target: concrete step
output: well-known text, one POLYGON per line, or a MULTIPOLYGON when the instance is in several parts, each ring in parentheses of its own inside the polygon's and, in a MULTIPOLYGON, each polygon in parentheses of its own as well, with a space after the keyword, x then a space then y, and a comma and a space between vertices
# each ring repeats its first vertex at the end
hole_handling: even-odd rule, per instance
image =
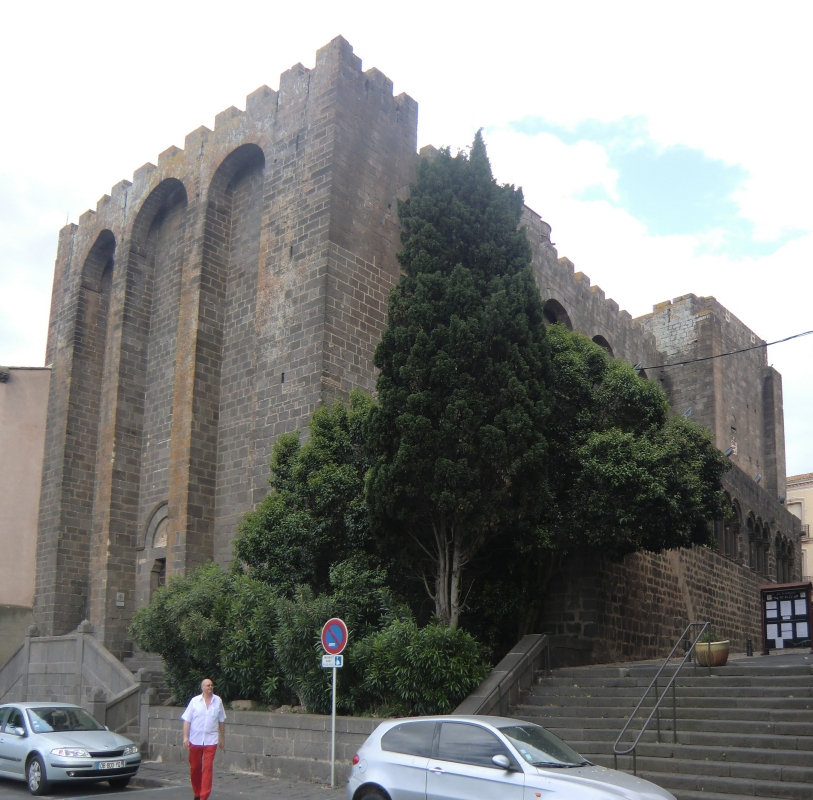
MULTIPOLYGON (((811 753, 810 757, 813 761, 813 736, 783 736, 740 733, 723 733, 703 731, 688 731, 679 729, 677 735, 678 743, 688 745, 700 745, 730 747, 795 750, 811 753)), ((547 724, 546 728, 573 746, 576 750, 580 750, 580 741, 606 741, 613 742, 617 739, 620 727, 606 728, 558 728, 547 724)), ((642 736, 641 741, 649 743, 657 743, 656 732, 648 730, 642 736)), ((663 731, 662 738, 668 735, 671 739, 671 732, 663 731)), ((624 742, 632 742, 633 734, 627 740, 626 736, 624 742)), ((531 721, 538 721, 525 717, 519 717, 531 721)))
MULTIPOLYGON (((650 757, 638 755, 637 762, 639 771, 676 773, 697 776, 729 777, 772 782, 779 781, 813 783, 813 766, 793 766, 722 760, 700 760, 650 757)), ((591 761, 610 768, 614 766, 613 756, 596 755, 591 761)), ((631 770, 631 757, 619 757, 619 768, 631 770)))
MULTIPOLYGON (((549 696, 598 697, 635 697, 637 702, 647 689, 649 683, 639 686, 625 684, 615 687, 593 686, 569 686, 549 687, 544 684, 532 687, 532 696, 539 697, 549 696)), ((707 684, 690 687, 678 685, 676 694, 680 697, 690 696, 703 697, 744 697, 743 687, 734 687, 723 684, 713 685, 707 684)), ((747 693, 748 697, 783 697, 808 698, 813 697, 813 684, 799 684, 788 687, 769 686, 761 687, 750 687, 747 693)))
MULTIPOLYGON (((678 687, 704 687, 722 685, 729 687, 742 687, 767 688, 804 686, 809 687, 813 686, 813 675, 786 675, 736 676, 726 677, 717 675, 707 676, 698 675, 697 677, 681 672, 677 679, 678 687)), ((575 679, 559 677, 540 677, 538 685, 547 687, 606 688, 640 687, 642 691, 652 683, 652 677, 586 677, 575 679)), ((673 675, 663 675, 658 684, 666 685, 673 675)))
MULTIPOLYGON (((746 795, 725 794, 714 792, 701 792, 677 789, 670 789, 676 798, 676 800, 754 800, 754 794, 746 795)), ((770 800, 770 798, 763 798, 763 800, 770 800)))
MULTIPOLYGON (((678 708, 735 709, 747 710, 752 709, 758 712, 765 710, 795 710, 804 711, 813 710, 813 697, 743 697, 741 693, 732 697, 708 696, 684 696, 678 693, 677 698, 678 708)), ((558 696, 537 696, 525 695, 524 705, 537 705, 541 707, 567 707, 583 709, 612 707, 629 710, 635 707, 640 697, 597 696, 589 695, 576 697, 558 696)), ((671 693, 664 702, 671 704, 671 693)), ((650 708, 652 704, 651 696, 648 701, 650 708)))
MULTIPOLYGON (((703 732, 736 735, 747 733, 761 736, 813 738, 813 725, 810 721, 796 722, 741 720, 702 718, 688 718, 678 715, 677 724, 678 732, 703 732)), ((530 713, 526 707, 518 706, 514 714, 523 718, 533 717, 548 729, 578 729, 609 728, 620 731, 629 720, 629 716, 606 716, 598 717, 576 716, 560 716, 530 713)), ((663 732, 673 730, 671 714, 661 713, 660 727, 663 732)), ((639 715, 631 725, 631 729, 638 730, 648 717, 647 713, 642 719, 639 715)), ((656 726, 657 722, 654 717, 650 727, 656 726)))
MULTIPOLYGON (((813 725, 813 709, 731 708, 689 705, 679 702, 676 707, 678 720, 725 720, 767 723, 780 722, 793 722, 813 725)), ((603 718, 618 718, 627 719, 634 710, 634 706, 593 705, 589 706, 524 704, 516 707, 517 713, 534 714, 547 718, 576 717, 580 719, 603 718)), ((672 713, 671 697, 661 705, 661 719, 671 719, 672 713)), ((653 706, 651 704, 639 710, 638 717, 650 715, 653 706)))
MULTIPOLYGON (((761 764, 770 764, 782 767, 813 767, 813 759, 808 751, 788 750, 761 748, 738 748, 702 745, 674 744, 670 742, 642 742, 638 745, 638 758, 647 757, 661 760, 668 764, 672 760, 719 761, 730 763, 761 764)), ((613 741, 586 741, 578 742, 577 751, 590 760, 599 760, 606 765, 608 759, 612 761, 613 741)), ((632 769, 632 755, 618 757, 619 768, 632 769)))
POLYGON ((780 798, 784 800, 811 800, 811 784, 786 781, 765 781, 741 778, 722 777, 703 775, 690 775, 643 771, 639 769, 638 776, 669 790, 680 789, 703 792, 716 792, 721 794, 748 795, 773 798, 780 798))

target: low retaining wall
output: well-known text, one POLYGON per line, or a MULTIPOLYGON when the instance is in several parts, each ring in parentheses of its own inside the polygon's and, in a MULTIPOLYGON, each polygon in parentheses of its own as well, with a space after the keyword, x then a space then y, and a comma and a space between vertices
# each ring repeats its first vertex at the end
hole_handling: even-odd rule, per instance
POLYGON ((549 588, 541 628, 552 632, 552 664, 556 667, 662 658, 666 657, 689 621, 709 621, 721 637, 731 640, 732 652, 745 652, 747 639, 752 639, 755 650, 761 643, 761 620, 759 587, 770 581, 752 570, 705 547, 696 546, 690 549, 678 549, 656 554, 642 552, 631 554, 619 562, 572 560, 549 588))
MULTIPOLYGON (((275 777, 328 783, 330 778, 330 755, 331 717, 319 715, 227 710, 225 749, 216 756, 216 769, 248 771, 275 777)), ((150 706, 148 712, 148 759, 174 763, 186 762, 187 754, 182 745, 183 724, 180 719, 183 707, 150 706)), ((381 720, 372 718, 337 717, 336 750, 336 782, 340 786, 349 779, 352 757, 381 720)))

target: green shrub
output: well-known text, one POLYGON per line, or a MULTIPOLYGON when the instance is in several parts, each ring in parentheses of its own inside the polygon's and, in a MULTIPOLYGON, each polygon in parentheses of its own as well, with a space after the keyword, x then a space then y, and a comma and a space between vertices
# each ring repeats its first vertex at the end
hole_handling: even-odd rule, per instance
POLYGON ((360 682, 356 689, 356 705, 395 715, 450 713, 485 677, 490 669, 483 657, 482 647, 471 635, 461 629, 450 629, 436 622, 420 629, 412 619, 396 619, 382 630, 368 636, 350 647, 348 662, 359 675, 360 682))
MULTIPOLYGON (((310 713, 330 713, 332 672, 321 668, 322 651, 320 636, 323 625, 330 617, 339 616, 347 623, 351 642, 360 640, 410 612, 396 603, 384 583, 384 571, 367 569, 358 561, 345 561, 330 568, 329 578, 333 591, 329 594, 316 595, 308 586, 300 586, 294 599, 280 598, 277 604, 278 627, 274 642, 274 652, 288 689, 298 697, 301 705, 310 713)), ((346 663, 337 676, 337 707, 345 714, 360 710, 355 702, 361 677, 352 664, 346 663)))
POLYGON ((143 650, 160 654, 165 664, 165 677, 176 703, 184 704, 199 691, 200 682, 208 676, 215 683, 216 691, 224 700, 241 698, 273 703, 279 700, 282 683, 273 654, 273 638, 276 628, 276 600, 272 587, 236 573, 228 573, 211 563, 199 568, 188 576, 171 578, 166 586, 156 592, 150 605, 137 610, 131 629, 135 643, 143 650))

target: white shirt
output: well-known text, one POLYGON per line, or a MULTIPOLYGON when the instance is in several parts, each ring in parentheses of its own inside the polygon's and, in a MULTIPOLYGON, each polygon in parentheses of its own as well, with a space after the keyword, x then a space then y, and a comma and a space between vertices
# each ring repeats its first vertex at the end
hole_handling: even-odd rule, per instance
POLYGON ((202 693, 192 699, 181 717, 184 722, 190 723, 189 742, 195 745, 218 745, 219 738, 218 725, 226 720, 226 717, 221 699, 217 695, 213 695, 207 709, 202 693))

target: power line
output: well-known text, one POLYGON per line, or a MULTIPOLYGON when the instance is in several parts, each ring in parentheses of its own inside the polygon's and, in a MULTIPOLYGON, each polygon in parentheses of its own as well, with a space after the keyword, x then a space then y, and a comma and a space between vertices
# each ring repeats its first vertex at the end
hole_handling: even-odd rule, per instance
POLYGON ((813 334, 813 330, 804 332, 771 342, 765 342, 749 347, 729 352, 689 360, 670 364, 664 364, 655 366, 637 367, 638 370, 657 369, 687 365, 704 361, 715 359, 766 347, 789 341, 793 339, 813 334))

